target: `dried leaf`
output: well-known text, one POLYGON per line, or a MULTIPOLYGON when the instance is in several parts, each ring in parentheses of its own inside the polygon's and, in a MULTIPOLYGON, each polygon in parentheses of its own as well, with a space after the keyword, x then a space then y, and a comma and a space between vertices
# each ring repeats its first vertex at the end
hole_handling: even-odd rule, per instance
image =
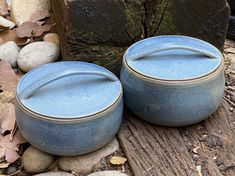
POLYGON ((110 163, 114 165, 121 165, 126 164, 124 163, 128 160, 126 158, 117 156, 113 156, 110 160, 110 163))
POLYGON ((18 81, 17 77, 15 73, 12 69, 10 65, 11 64, 9 64, 5 62, 0 60, 0 90, 1 90, 0 92, 9 90, 14 91, 17 85, 18 81))
POLYGON ((10 131, 10 132, 14 130, 15 124, 16 123, 15 110, 14 105, 11 103, 6 103, 4 107, 4 108, 3 112, 1 116, 2 116, 1 121, 1 132, 2 134, 6 132, 6 131, 10 131))
POLYGON ((31 14, 30 20, 31 22, 36 23, 40 25, 43 23, 41 22, 39 22, 39 21, 44 19, 51 16, 50 15, 50 14, 48 10, 40 10, 42 11, 38 11, 32 15, 31 14))
POLYGON ((0 163, 0 169, 3 169, 8 167, 11 163, 0 163))
POLYGON ((38 37, 42 35, 43 33, 51 30, 51 25, 44 25, 42 26, 31 22, 27 22, 23 24, 17 28, 13 30, 15 31, 17 36, 20 37, 29 37, 33 36, 34 37, 38 37))
MULTIPOLYGON (((4 44, 4 40, 0 37, 0 45, 4 44)), ((0 34, 1 34, 1 33, 0 32, 0 34)))
POLYGON ((194 148, 193 147, 193 151, 192 149, 193 153, 198 154, 198 151, 197 150, 201 147, 199 146, 194 148))
POLYGON ((0 15, 4 16, 8 14, 8 6, 6 0, 0 0, 0 15))
POLYGON ((198 176, 202 176, 202 172, 201 165, 197 166, 196 166, 198 174, 198 176))
POLYGON ((5 158, 7 162, 12 163, 17 160, 19 156, 17 152, 19 149, 18 150, 19 145, 25 143, 26 141, 22 136, 19 131, 18 129, 14 137, 12 142, 10 141, 9 140, 9 135, 4 136, 0 136, 0 147, 4 148, 5 150, 5 158))
POLYGON ((17 151, 6 148, 5 156, 5 160, 10 163, 13 163, 14 162, 20 157, 18 153, 17 152, 17 151))
POLYGON ((46 34, 43 38, 43 41, 47 42, 56 43, 54 44, 59 45, 59 38, 57 33, 50 33, 46 34))
POLYGON ((21 38, 15 35, 17 34, 12 30, 6 30, 0 33, 0 39, 2 39, 2 44, 3 44, 9 41, 13 41, 18 45, 23 46, 21 45, 25 45, 30 42, 30 39, 26 37, 22 38, 21 38))
MULTIPOLYGON (((4 112, 3 111, 2 108, 3 110, 3 104, 8 103, 14 103, 15 100, 14 95, 15 97, 15 92, 12 90, 8 90, 10 91, 3 91, 0 95, 0 113, 4 112)), ((1 91, 1 87, 0 89, 1 91)))
POLYGON ((15 120, 14 107, 12 103, 6 103, 8 102, 12 102, 13 97, 16 86, 18 81, 18 77, 17 76, 9 64, 3 61, 0 61, 0 86, 1 92, 0 101, 1 105, 0 109, 1 125, 1 131, 3 132, 7 130, 11 131, 11 133, 5 136, 0 135, 0 151, 1 155, 5 156, 6 162, 11 163, 18 159, 19 156, 17 152, 18 150, 19 144, 25 143, 26 142, 24 138, 23 138, 18 130, 16 132, 15 125, 15 120), (16 134, 13 136, 14 132, 16 134))
POLYGON ((0 157, 1 159, 5 157, 5 148, 0 147, 0 157))

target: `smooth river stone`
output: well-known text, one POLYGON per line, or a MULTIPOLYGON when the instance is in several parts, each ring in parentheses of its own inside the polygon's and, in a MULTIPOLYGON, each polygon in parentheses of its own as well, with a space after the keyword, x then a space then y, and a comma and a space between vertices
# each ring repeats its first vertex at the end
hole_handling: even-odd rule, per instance
POLYGON ((57 33, 49 33, 44 36, 43 41, 48 42, 54 43, 58 45, 59 45, 59 38, 57 33))
POLYGON ((11 41, 8 42, 0 46, 0 59, 8 63, 13 67, 17 66, 16 65, 16 61, 18 56, 19 50, 19 49, 15 42, 11 41))
POLYGON ((65 172, 61 172, 57 171, 59 172, 47 172, 35 175, 33 176, 73 176, 75 175, 65 172))
POLYGON ((58 159, 58 165, 62 171, 71 171, 75 172, 79 175, 85 175, 90 174, 95 166, 99 163, 101 159, 112 154, 119 149, 119 144, 116 138, 113 139, 113 140, 102 148, 94 152, 87 154, 79 156, 69 157, 62 157, 58 159))
POLYGON ((51 6, 50 5, 50 0, 12 0, 11 7, 11 18, 18 26, 28 21, 30 21, 31 16, 36 13, 42 11, 48 10, 49 11, 51 6))
POLYGON ((23 166, 24 168, 27 172, 38 173, 45 171, 46 171, 47 168, 55 161, 55 157, 52 155, 48 154, 36 149, 31 146, 24 152, 24 153, 22 157, 23 166))
POLYGON ((26 45, 24 48, 23 47, 19 53, 17 60, 17 63, 19 67, 22 71, 27 72, 34 68, 39 66, 45 64, 52 62, 58 59, 60 53, 58 45, 55 44, 50 42, 36 42, 26 45))

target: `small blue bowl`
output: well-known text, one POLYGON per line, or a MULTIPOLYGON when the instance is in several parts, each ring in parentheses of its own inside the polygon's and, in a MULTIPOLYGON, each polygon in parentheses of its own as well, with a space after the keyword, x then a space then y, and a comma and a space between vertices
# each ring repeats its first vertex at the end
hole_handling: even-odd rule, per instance
POLYGON ((97 150, 109 142, 117 132, 120 126, 123 112, 122 89, 122 85, 116 76, 104 68, 93 64, 82 62, 58 62, 45 65, 32 70, 21 79, 17 87, 16 94, 16 118, 19 129, 26 140, 36 148, 49 153, 57 155, 78 155, 88 153, 97 150))
POLYGON ((160 36, 150 38, 140 41, 129 47, 124 56, 122 69, 120 75, 124 90, 124 100, 126 104, 136 115, 145 120, 155 124, 166 126, 182 126, 194 124, 210 116, 219 106, 223 98, 225 85, 224 70, 223 71, 224 64, 223 57, 220 51, 210 44, 198 39, 184 36, 160 36))

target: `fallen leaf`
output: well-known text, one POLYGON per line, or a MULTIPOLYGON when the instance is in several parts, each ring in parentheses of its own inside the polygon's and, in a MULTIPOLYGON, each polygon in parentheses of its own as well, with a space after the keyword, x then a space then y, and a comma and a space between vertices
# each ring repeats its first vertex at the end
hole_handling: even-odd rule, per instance
POLYGON ((8 14, 8 6, 6 0, 0 0, 0 15, 4 16, 8 14))
MULTIPOLYGON (((30 39, 26 37, 22 38, 18 37, 14 31, 12 30, 6 30, 0 33, 0 39, 2 40, 2 44, 3 44, 9 41, 14 41, 16 44, 21 46, 24 45, 28 44, 30 41, 30 39)), ((1 40, 0 42, 1 44, 1 40)))
POLYGON ((6 148, 5 156, 5 160, 10 163, 12 163, 16 161, 20 156, 17 152, 17 151, 6 148))
POLYGON ((50 14, 48 10, 40 10, 42 11, 38 11, 32 15, 31 14, 30 20, 31 22, 36 23, 40 25, 43 23, 39 20, 42 20, 48 17, 50 17, 50 14))
POLYGON ((8 167, 11 163, 0 163, 0 169, 3 169, 8 167))
POLYGON ((27 23, 23 23, 22 25, 15 29, 13 30, 15 31, 17 36, 20 37, 29 37, 33 36, 34 37, 38 37, 42 35, 43 33, 51 30, 51 25, 42 25, 42 26, 32 22, 25 22, 27 23))
POLYGON ((17 130, 14 136, 13 141, 9 141, 9 135, 4 136, 0 136, 0 147, 4 148, 5 150, 5 158, 7 162, 12 163, 18 159, 19 157, 18 153, 16 152, 20 149, 18 149, 19 145, 27 142, 22 136, 19 131, 20 130, 17 130))
POLYGON ((15 110, 14 105, 11 103, 6 103, 4 107, 4 109, 1 116, 1 132, 2 134, 6 132, 7 131, 11 132, 12 131, 14 130, 15 124, 16 123, 15 110))
POLYGON ((194 148, 193 147, 193 151, 192 149, 193 153, 198 154, 198 151, 197 150, 201 147, 199 146, 194 148))
POLYGON ((2 91, 8 91, 6 90, 10 91, 8 90, 14 91, 17 85, 18 81, 18 79, 14 71, 12 70, 11 65, 5 62, 0 60, 0 93, 4 92, 2 91))
POLYGON ((117 156, 113 156, 110 160, 110 163, 114 165, 121 165, 126 164, 124 163, 128 160, 126 158, 117 156))
MULTIPOLYGON (((14 99, 15 93, 15 92, 11 90, 7 91, 3 91, 2 93, 0 93, 0 112, 1 114, 3 111, 3 105, 6 103, 14 103, 15 101, 15 97, 14 99)), ((1 92, 2 91, 0 86, 0 92, 1 92)))
MULTIPOLYGON (((4 40, 0 37, 0 45, 4 44, 4 40)), ((1 34, 1 33, 0 32, 0 34, 1 34)))
POLYGON ((6 129, 7 130, 11 131, 11 133, 7 135, 4 136, 0 135, 0 151, 1 155, 5 156, 5 160, 9 163, 16 161, 19 157, 18 153, 17 153, 19 145, 26 142, 25 140, 20 133, 16 128, 15 121, 14 107, 12 103, 16 86, 18 82, 18 78, 14 71, 12 69, 10 65, 10 64, 0 60, 0 94, 1 92, 0 101, 0 106, 1 104, 0 110, 1 126, 1 130, 3 133, 6 129), (4 108, 1 106, 4 105, 4 108), (10 102, 9 104, 7 103, 10 102))
POLYGON ((0 158, 4 158, 5 156, 5 148, 0 147, 0 158))
POLYGON ((46 34, 43 38, 43 41, 48 42, 54 43, 58 45, 59 45, 59 38, 57 33, 50 33, 46 34))
POLYGON ((197 166, 196 166, 198 174, 198 176, 202 176, 202 174, 201 165, 197 166))

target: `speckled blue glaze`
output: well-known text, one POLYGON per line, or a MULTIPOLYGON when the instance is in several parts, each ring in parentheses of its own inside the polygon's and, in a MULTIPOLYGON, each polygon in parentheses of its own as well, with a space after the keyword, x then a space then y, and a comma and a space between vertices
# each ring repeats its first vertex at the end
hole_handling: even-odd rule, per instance
POLYGON ((124 90, 124 99, 125 103, 136 115, 145 120, 152 123, 165 126, 184 126, 193 124, 205 119, 213 113, 219 106, 223 98, 225 83, 223 68, 223 59, 221 53, 213 46, 200 40, 188 37, 180 36, 162 36, 143 40, 135 44, 128 49, 124 56, 123 64, 120 77, 124 90), (154 51, 154 46, 162 47, 161 45, 169 46, 176 41, 178 41, 177 45, 192 46, 195 42, 195 49, 199 48, 204 52, 192 51, 184 48, 160 51, 162 52, 152 53, 150 50, 154 51), (151 59, 149 55, 145 53, 151 53, 151 59), (180 65, 182 66, 178 68, 174 68, 180 65))
POLYGON ((57 155, 78 155, 88 153, 96 150, 108 143, 114 136, 117 132, 121 123, 123 111, 122 88, 121 84, 117 77, 107 70, 102 67, 96 65, 83 62, 58 62, 45 65, 41 67, 34 69, 25 75, 19 82, 16 92, 16 118, 19 129, 26 140, 36 148, 49 153, 57 155))

